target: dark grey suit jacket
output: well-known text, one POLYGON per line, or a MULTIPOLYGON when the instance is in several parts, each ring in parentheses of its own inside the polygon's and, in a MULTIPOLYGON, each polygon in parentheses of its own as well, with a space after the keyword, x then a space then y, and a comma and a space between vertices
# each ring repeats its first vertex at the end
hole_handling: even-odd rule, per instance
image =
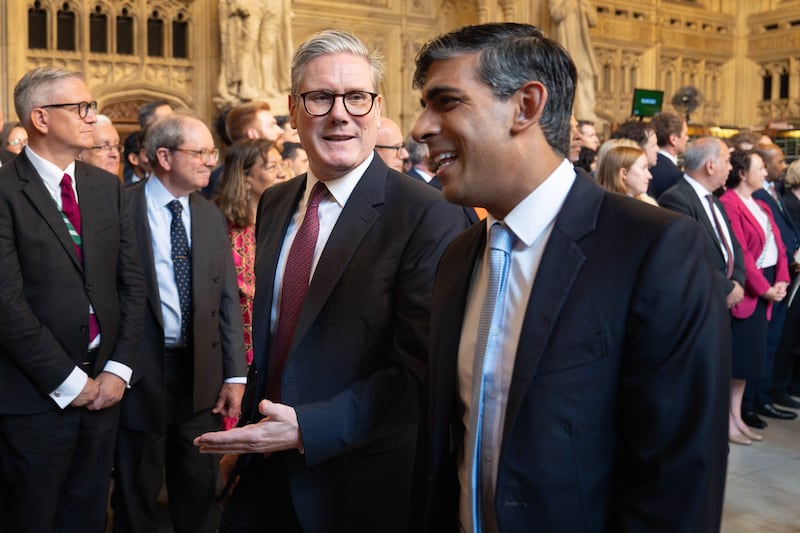
MULTIPOLYGON (((510 387, 499 460, 495 506, 500 532, 511 533, 535 530, 575 532, 618 531, 718 531, 726 470, 728 392, 730 377, 729 315, 721 298, 707 297, 715 281, 699 226, 688 219, 602 189, 587 178, 578 176, 558 215, 538 269, 520 335, 510 387)), ((428 429, 426 531, 441 532, 456 530, 458 497, 457 462, 465 431, 458 402, 457 353, 474 266, 485 250, 486 228, 481 222, 459 236, 446 251, 439 266, 433 294, 428 429)))
POLYGON ((695 220, 703 226, 707 241, 713 249, 711 255, 713 263, 722 292, 726 297, 733 288, 733 280, 737 281, 743 288, 745 284, 744 257, 740 245, 733 232, 724 207, 715 195, 713 201, 722 214, 730 236, 734 255, 734 269, 731 279, 726 279, 726 265, 721 244, 700 200, 692 187, 685 179, 681 178, 677 183, 658 198, 659 206, 687 216, 695 220))
POLYGON ((83 265, 79 259, 60 212, 26 154, 22 153, 0 170, 0 414, 31 414, 59 408, 49 396, 87 356, 89 305, 93 305, 101 330, 101 344, 96 354, 93 376, 99 373, 109 358, 132 367, 141 337, 144 305, 144 280, 136 249, 132 221, 124 209, 121 183, 116 177, 95 167, 76 162, 74 176, 81 210, 83 265))
MULTIPOLYGON (((223 214, 198 193, 193 193, 189 196, 191 216, 191 244, 193 325, 193 404, 195 411, 212 408, 215 404, 224 379, 246 375, 247 369, 237 283, 230 245, 223 214)), ((164 341, 160 299, 154 264, 150 228, 148 223, 144 180, 125 189, 126 201, 134 218, 139 254, 144 266, 147 300, 144 337, 139 350, 131 388, 122 400, 121 424, 125 427, 142 431, 164 431, 166 424, 163 406, 170 391, 166 389, 163 351, 164 341)))
MULTIPOLYGON (((428 349, 429 307, 435 267, 447 243, 468 224, 460 208, 445 202, 435 189, 388 168, 376 154, 344 207, 320 257, 301 312, 281 382, 282 402, 295 408, 303 437, 305 455, 293 451, 284 453, 294 509, 305 531, 404 532, 408 521, 419 402, 428 349)), ((271 312, 277 264, 287 228, 307 185, 305 174, 267 190, 262 197, 257 223, 256 288, 254 307, 254 356, 244 400, 242 424, 258 421, 257 403, 265 397, 270 351, 271 312)))
POLYGON ((681 180, 683 173, 669 158, 660 153, 657 156, 657 164, 650 168, 653 178, 648 188, 648 194, 652 197, 657 199, 668 189, 681 180))

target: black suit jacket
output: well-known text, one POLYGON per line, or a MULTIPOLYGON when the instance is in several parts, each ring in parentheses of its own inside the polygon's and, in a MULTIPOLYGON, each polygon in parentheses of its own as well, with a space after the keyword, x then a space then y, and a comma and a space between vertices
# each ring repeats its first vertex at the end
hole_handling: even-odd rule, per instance
MULTIPOLYGON (((578 176, 557 217, 535 279, 518 344, 502 435, 495 505, 500 531, 506 533, 536 531, 592 532, 601 531, 718 531, 726 469, 728 393, 730 377, 730 340, 728 311, 721 299, 707 297, 714 280, 699 226, 690 220, 601 189, 587 178, 578 176)), ((454 531, 457 520, 458 484, 455 465, 465 437, 457 395, 457 356, 465 309, 475 265, 485 250, 486 228, 482 222, 456 238, 445 253, 438 269, 433 295, 428 423, 427 532, 454 531)))
POLYGON ((727 296, 734 287, 733 280, 737 281, 743 288, 745 284, 744 258, 741 247, 732 230, 730 222, 724 207, 715 195, 713 199, 714 203, 721 213, 731 239, 734 256, 734 269, 730 280, 726 278, 726 263, 722 250, 722 246, 700 200, 692 187, 685 179, 681 178, 677 183, 658 198, 659 206, 687 216, 695 220, 703 226, 707 242, 711 244, 713 249, 711 255, 713 263, 722 292, 727 296))
MULTIPOLYGON (((230 245, 223 214, 198 193, 193 193, 189 196, 191 216, 191 230, 193 371, 192 399, 195 412, 214 407, 224 379, 246 375, 247 371, 238 290, 230 245)), ((147 300, 144 336, 138 352, 131 388, 122 400, 121 425, 132 429, 157 432, 164 431, 167 423, 163 407, 168 396, 174 392, 167 389, 163 353, 164 341, 160 299, 147 213, 144 180, 125 189, 126 200, 135 221, 139 255, 144 265, 147 300)))
POLYGON ((144 281, 136 249, 132 221, 124 209, 121 183, 114 176, 95 167, 75 162, 75 178, 82 223, 82 265, 60 212, 26 154, 22 153, 0 170, 0 414, 32 414, 59 408, 49 396, 86 357, 88 343, 89 305, 93 306, 101 331, 101 343, 95 357, 93 377, 100 373, 109 358, 132 367, 141 335, 144 303, 144 281))
POLYGON ((652 179, 648 188, 648 194, 652 197, 657 199, 668 189, 681 180, 683 173, 671 160, 662 154, 658 152, 656 165, 650 168, 653 179, 652 179))
MULTIPOLYGON (((445 202, 439 192, 387 167, 376 154, 346 203, 320 257, 303 305, 281 381, 282 402, 295 408, 303 437, 304 456, 294 451, 284 453, 293 504, 304 531, 405 532, 410 512, 411 483, 418 419, 418 407, 428 350, 429 306, 435 266, 447 243, 467 225, 461 209, 445 202)), ((254 353, 243 408, 243 424, 260 420, 256 404, 265 397, 270 351, 271 313, 277 262, 289 223, 306 187, 306 174, 268 189, 261 199, 257 224, 256 287, 254 306, 254 353)))
POLYGON ((2 163, 2 165, 5 165, 15 158, 17 154, 8 150, 4 149, 0 149, 0 163, 2 163))
POLYGON ((781 239, 785 247, 788 261, 789 264, 795 263, 794 254, 800 246, 800 236, 789 211, 782 199, 782 184, 775 183, 778 200, 775 199, 769 192, 764 189, 759 189, 753 193, 753 197, 763 201, 768 205, 771 211, 779 230, 781 239))

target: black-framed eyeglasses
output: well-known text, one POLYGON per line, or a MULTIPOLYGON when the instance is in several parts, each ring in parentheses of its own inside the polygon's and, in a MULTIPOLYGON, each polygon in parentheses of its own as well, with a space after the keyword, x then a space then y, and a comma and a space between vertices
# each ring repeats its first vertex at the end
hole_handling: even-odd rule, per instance
POLYGON ((89 147, 90 149, 98 151, 107 153, 113 151, 111 150, 115 150, 120 154, 124 153, 124 147, 118 143, 113 145, 106 143, 102 145, 89 147))
POLYGON ((88 114, 90 109, 96 113, 98 105, 96 101, 92 101, 88 102, 84 101, 83 102, 71 103, 51 104, 40 106, 42 108, 61 108, 73 106, 76 106, 79 118, 84 119, 88 114))
POLYGON ((200 157, 204 164, 213 164, 217 162, 219 158, 219 150, 215 148, 210 150, 211 149, 203 149, 195 150, 176 148, 172 148, 169 150, 191 154, 200 157))
POLYGON ((374 104, 375 99, 379 94, 366 91, 352 91, 342 94, 333 93, 321 90, 319 91, 311 91, 299 94, 303 101, 305 111, 312 116, 323 116, 328 114, 332 110, 336 97, 341 97, 346 111, 353 116, 364 116, 370 112, 374 104))
POLYGON ((381 145, 375 144, 375 148, 391 150, 395 150, 397 158, 402 158, 402 151, 406 148, 405 143, 401 143, 396 145, 381 145))

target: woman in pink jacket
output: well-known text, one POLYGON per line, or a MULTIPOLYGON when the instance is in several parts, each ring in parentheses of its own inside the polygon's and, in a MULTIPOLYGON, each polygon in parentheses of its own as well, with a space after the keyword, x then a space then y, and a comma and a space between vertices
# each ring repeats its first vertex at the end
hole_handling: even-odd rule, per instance
POLYGON ((746 275, 744 299, 732 308, 733 322, 732 329, 733 359, 730 414, 729 421, 729 439, 732 443, 749 445, 754 440, 762 440, 761 435, 754 433, 741 419, 741 406, 746 380, 758 378, 763 374, 766 355, 767 337, 767 323, 771 315, 772 302, 782 300, 786 295, 789 277, 786 255, 778 229, 768 206, 760 200, 753 198, 752 193, 762 188, 767 173, 761 156, 754 151, 737 151, 731 154, 731 171, 726 184, 727 189, 720 199, 725 207, 735 237, 739 242, 743 252, 746 275))

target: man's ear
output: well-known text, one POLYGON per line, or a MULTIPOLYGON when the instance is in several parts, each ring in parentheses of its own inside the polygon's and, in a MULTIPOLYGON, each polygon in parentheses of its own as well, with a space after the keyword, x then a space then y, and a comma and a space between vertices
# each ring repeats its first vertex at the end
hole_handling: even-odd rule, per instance
POLYGON ((516 116, 511 127, 511 134, 518 134, 532 126, 538 124, 548 97, 547 89, 544 85, 536 81, 529 81, 519 88, 514 98, 517 107, 516 112, 516 116))
MULTIPOLYGON (((162 147, 158 149, 156 154, 159 166, 166 171, 169 171, 171 168, 171 157, 170 150, 162 147)), ((153 167, 156 165, 152 165, 153 167)))

